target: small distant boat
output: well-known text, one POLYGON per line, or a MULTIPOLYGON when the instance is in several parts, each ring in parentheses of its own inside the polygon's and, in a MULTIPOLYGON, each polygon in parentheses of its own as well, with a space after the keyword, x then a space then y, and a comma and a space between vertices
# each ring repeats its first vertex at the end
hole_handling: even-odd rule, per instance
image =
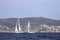
POLYGON ((28 21, 28 33, 36 33, 31 31, 30 30, 30 21, 28 21))
POLYGON ((15 32, 16 33, 22 33, 21 27, 20 24, 19 17, 16 23, 15 32))

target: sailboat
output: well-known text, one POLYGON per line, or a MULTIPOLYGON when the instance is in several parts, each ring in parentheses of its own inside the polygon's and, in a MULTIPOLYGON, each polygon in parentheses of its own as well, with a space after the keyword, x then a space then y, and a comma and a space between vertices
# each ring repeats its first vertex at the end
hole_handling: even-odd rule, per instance
POLYGON ((28 33, 35 33, 31 31, 30 30, 30 22, 28 20, 28 33))
POLYGON ((22 33, 21 27, 20 24, 19 17, 16 23, 15 32, 16 33, 22 33))

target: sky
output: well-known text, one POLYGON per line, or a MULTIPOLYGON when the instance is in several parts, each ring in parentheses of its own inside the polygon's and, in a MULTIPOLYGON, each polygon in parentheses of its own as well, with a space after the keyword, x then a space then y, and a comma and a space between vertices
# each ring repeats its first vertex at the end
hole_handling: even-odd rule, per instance
POLYGON ((27 17, 44 17, 53 19, 60 20, 60 0, 0 0, 0 18, 15 18, 16 17, 17 18, 18 17, 22 18, 27 17))

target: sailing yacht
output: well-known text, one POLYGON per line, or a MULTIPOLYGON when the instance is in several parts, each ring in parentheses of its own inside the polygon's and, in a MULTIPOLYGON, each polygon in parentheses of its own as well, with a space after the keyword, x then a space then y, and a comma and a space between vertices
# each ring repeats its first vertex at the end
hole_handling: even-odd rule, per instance
POLYGON ((30 26, 30 22, 28 20, 28 33, 35 33, 31 31, 30 26))
POLYGON ((21 27, 20 24, 19 17, 16 23, 15 32, 16 33, 22 33, 21 27))

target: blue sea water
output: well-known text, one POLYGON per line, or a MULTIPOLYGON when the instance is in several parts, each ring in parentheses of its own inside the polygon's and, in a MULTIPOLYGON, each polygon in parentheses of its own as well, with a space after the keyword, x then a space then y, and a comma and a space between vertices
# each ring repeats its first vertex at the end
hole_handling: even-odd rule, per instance
POLYGON ((0 33, 0 40, 60 40, 60 33, 0 33))

